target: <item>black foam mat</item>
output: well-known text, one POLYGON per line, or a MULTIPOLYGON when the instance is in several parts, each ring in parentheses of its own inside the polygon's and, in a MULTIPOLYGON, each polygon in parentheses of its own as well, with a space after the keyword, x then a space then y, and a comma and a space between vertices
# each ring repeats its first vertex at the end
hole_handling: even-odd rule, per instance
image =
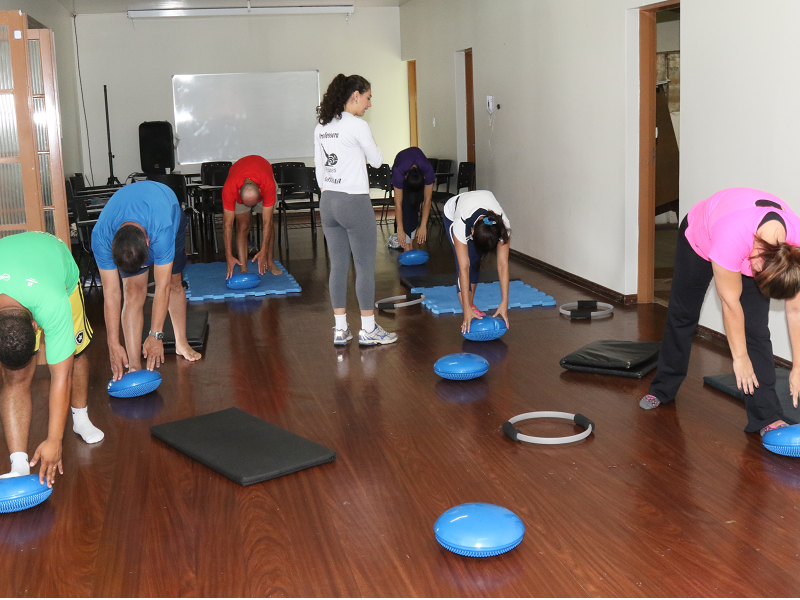
MULTIPOLYGON (((441 286, 455 286, 457 283, 457 275, 455 271, 446 273, 412 276, 406 276, 400 275, 400 280, 401 284, 409 288, 427 288, 441 286)), ((479 283, 491 283, 499 281, 499 276, 497 270, 487 270, 480 270, 480 276, 479 283)))
POLYGON ((591 343, 561 359, 560 363, 563 368, 577 371, 603 374, 633 378, 642 378, 657 366, 661 342, 637 342, 614 340, 601 340, 591 343))
MULTIPOLYGON (((192 348, 199 351, 203 348, 208 328, 208 311, 187 311, 187 340, 192 348)), ((171 320, 168 313, 164 325, 164 337, 163 342, 165 354, 175 354, 175 336, 171 320)), ((150 312, 145 312, 144 317, 144 323, 142 335, 143 343, 148 337, 151 318, 150 312)))
POLYGON ((243 487, 334 461, 336 457, 335 451, 255 417, 237 408, 230 408, 217 412, 150 427, 152 435, 243 487))
MULTIPOLYGON (((800 423, 800 408, 794 408, 789 387, 789 380, 790 370, 783 368, 776 368, 776 383, 775 388, 781 405, 783 409, 785 421, 794 424, 800 423)), ((704 376, 703 381, 707 384, 744 402, 745 398, 743 392, 737 388, 735 373, 719 375, 709 376, 704 376)))

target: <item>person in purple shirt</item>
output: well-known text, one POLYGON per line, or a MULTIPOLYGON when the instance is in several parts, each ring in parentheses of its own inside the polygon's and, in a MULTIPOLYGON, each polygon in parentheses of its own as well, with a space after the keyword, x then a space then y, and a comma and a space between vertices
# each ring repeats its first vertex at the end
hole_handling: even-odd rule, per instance
POLYGON ((745 431, 762 433, 787 425, 775 389, 776 375, 769 326, 770 299, 784 299, 794 364, 789 378, 790 390, 795 408, 800 393, 800 219, 778 196, 750 188, 731 188, 720 191, 694 206, 682 222, 675 255, 675 267, 662 344, 656 373, 645 396, 638 402, 641 408, 648 410, 673 401, 687 373, 692 341, 709 284, 713 278, 722 308, 723 323, 733 359, 733 368, 738 388, 744 392, 748 421, 745 431))
POLYGON ((420 245, 427 240, 427 226, 435 178, 434 169, 422 151, 416 147, 410 147, 397 153, 392 169, 392 183, 394 188, 395 212, 397 231, 396 237, 391 238, 389 244, 392 248, 401 246, 406 250, 411 250, 414 236, 420 245), (422 203, 422 218, 420 223, 419 211, 422 203))

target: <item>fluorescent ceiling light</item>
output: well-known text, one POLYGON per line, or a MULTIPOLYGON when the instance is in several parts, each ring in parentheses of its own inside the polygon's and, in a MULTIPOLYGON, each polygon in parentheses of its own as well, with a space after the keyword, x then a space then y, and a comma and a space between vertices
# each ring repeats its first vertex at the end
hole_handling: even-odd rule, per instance
POLYGON ((249 7, 248 1, 248 7, 236 8, 178 9, 132 10, 127 11, 127 16, 132 19, 141 18, 190 17, 238 16, 259 15, 286 15, 309 14, 351 14, 355 12, 354 5, 322 6, 296 6, 274 7, 249 7))

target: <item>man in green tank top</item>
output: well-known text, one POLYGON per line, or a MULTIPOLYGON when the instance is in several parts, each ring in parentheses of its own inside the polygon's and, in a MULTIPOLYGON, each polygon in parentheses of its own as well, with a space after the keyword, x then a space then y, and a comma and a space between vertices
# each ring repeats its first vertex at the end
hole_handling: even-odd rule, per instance
POLYGON ((71 398, 74 430, 88 443, 96 443, 103 439, 103 433, 89 421, 87 413, 88 361, 83 353, 92 339, 92 330, 85 315, 78 268, 67 245, 54 236, 39 232, 27 232, 0 238, 0 366, 3 378, 3 386, 0 392, 0 414, 7 444, 11 453, 11 472, 0 477, 10 477, 30 474, 30 468, 41 459, 40 478, 51 487, 57 470, 63 474, 61 459, 63 433, 71 398), (43 343, 51 375, 48 432, 47 439, 38 446, 30 463, 26 454, 32 411, 31 385, 37 362, 35 357, 43 343))

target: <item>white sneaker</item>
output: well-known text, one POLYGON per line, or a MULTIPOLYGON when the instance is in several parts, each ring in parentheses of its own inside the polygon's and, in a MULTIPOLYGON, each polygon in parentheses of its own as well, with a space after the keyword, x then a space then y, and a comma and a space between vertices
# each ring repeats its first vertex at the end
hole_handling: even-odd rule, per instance
POLYGON ((345 345, 353 339, 353 336, 349 328, 345 331, 339 330, 334 328, 334 345, 345 345))
POLYGON ((400 246, 397 235, 393 234, 389 239, 387 243, 387 247, 395 249, 400 248, 400 246))
POLYGON ((368 346, 379 345, 384 345, 393 343, 398 340, 398 334, 386 332, 382 327, 376 324, 375 329, 369 333, 362 329, 359 332, 359 344, 368 346))

